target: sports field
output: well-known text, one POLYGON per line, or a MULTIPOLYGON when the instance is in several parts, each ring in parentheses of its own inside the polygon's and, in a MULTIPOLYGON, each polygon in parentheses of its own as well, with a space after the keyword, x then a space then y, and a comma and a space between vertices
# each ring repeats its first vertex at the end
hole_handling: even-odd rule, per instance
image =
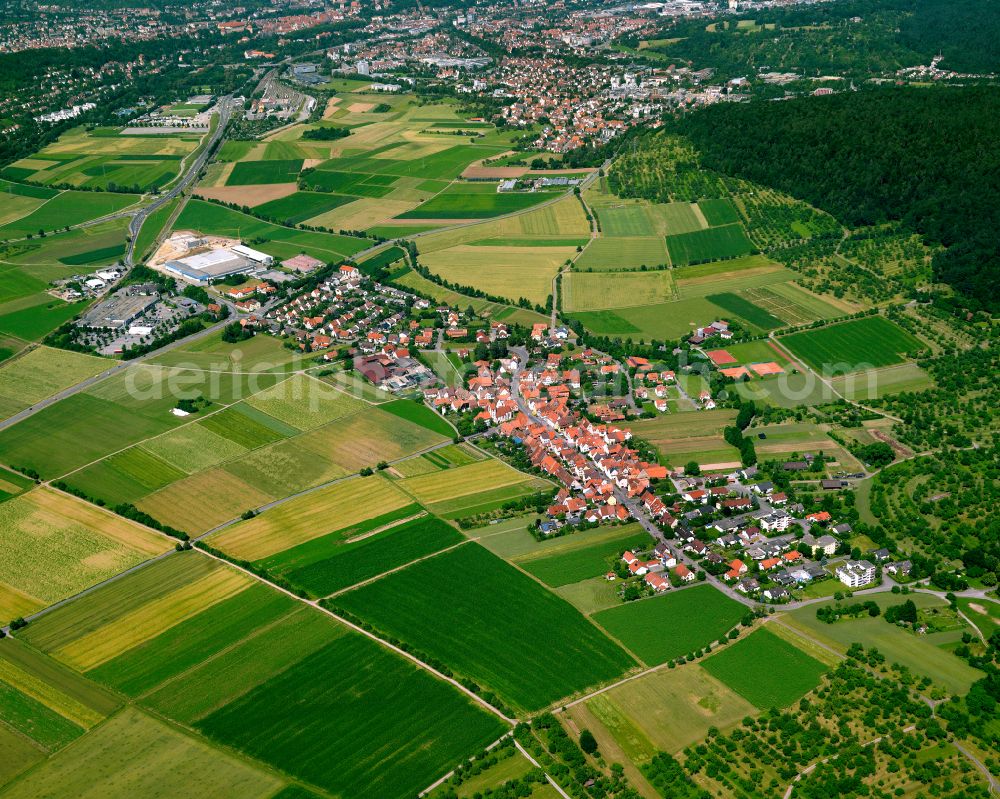
POLYGON ((871 316, 836 324, 827 327, 790 334, 781 338, 782 345, 788 347, 792 354, 803 359, 811 367, 819 371, 853 372, 862 369, 889 366, 903 362, 908 354, 917 352, 925 348, 919 340, 882 316, 871 316))
POLYGON ((761 710, 787 707, 817 686, 827 669, 825 665, 766 629, 761 628, 712 655, 702 663, 704 669, 761 710))
POLYGON ((662 303, 674 297, 674 287, 672 277, 668 270, 643 272, 571 272, 562 278, 563 308, 568 312, 621 308, 662 303))
POLYGON ((591 618, 648 665, 655 665, 695 651, 717 640, 739 624, 747 609, 711 586, 705 585, 673 591, 664 595, 637 601, 597 613, 591 618))
POLYGON ((11 618, 60 600, 149 558, 167 551, 172 545, 166 537, 157 535, 138 525, 55 490, 41 487, 0 504, 0 538, 7 554, 0 566, 0 602, 0 618, 11 618))
POLYGON ((666 242, 672 263, 676 266, 680 266, 737 257, 751 253, 754 249, 742 226, 737 223, 690 232, 667 236, 666 242))
POLYGON ((495 691, 510 702, 524 709, 538 709, 594 684, 614 678, 634 665, 630 658, 566 603, 477 544, 469 544, 430 558, 331 600, 334 607, 345 609, 495 691))

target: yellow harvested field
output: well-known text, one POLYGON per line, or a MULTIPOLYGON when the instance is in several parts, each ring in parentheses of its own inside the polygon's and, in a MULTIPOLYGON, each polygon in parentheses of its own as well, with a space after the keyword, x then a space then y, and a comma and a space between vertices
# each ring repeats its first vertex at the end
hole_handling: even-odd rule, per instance
POLYGON ((0 681, 17 687, 19 691, 30 696, 47 707, 84 728, 88 729, 104 720, 104 715, 59 690, 54 686, 6 659, 0 659, 0 681))
POLYGON ((348 112, 353 113, 365 113, 373 109, 375 105, 371 103, 359 102, 355 102, 347 107, 348 112))
POLYGON ((248 509, 258 507, 275 498, 246 483, 238 477, 220 468, 198 473, 160 489, 137 502, 138 507, 163 523, 192 534, 203 533, 238 516, 248 509))
POLYGON ((231 186, 217 185, 213 187, 200 186, 195 192, 198 196, 230 203, 235 203, 252 207, 293 194, 297 189, 297 184, 293 183, 272 184, 241 186, 231 186))
POLYGON ((167 537, 76 498, 46 487, 40 487, 0 505, 0 549, 5 555, 0 561, 0 608, 12 611, 5 618, 14 617, 67 597, 169 549, 172 545, 167 537))
POLYGON ((421 260, 432 272, 453 283, 475 287, 489 294, 508 298, 515 301, 523 297, 535 304, 544 304, 551 291, 552 280, 562 264, 575 255, 575 247, 520 247, 459 245, 443 251, 422 254, 421 260))
POLYGON ((8 585, 0 584, 0 619, 6 620, 13 619, 29 615, 43 608, 45 603, 19 591, 8 585))
POLYGON ((329 119, 337 110, 337 105, 341 102, 341 98, 337 96, 330 97, 325 108, 322 119, 325 120, 329 119))
POLYGON ((674 298, 674 288, 671 273, 667 270, 640 272, 572 272, 562 278, 564 309, 569 312, 621 308, 668 302, 674 298))
POLYGON ((216 162, 211 164, 207 167, 205 177, 200 181, 195 193, 199 194, 208 187, 225 187, 235 165, 235 162, 216 162))
POLYGON ((100 534, 147 556, 155 556, 171 548, 172 543, 166 536, 160 535, 124 518, 63 493, 42 487, 24 496, 25 501, 30 497, 35 503, 38 510, 37 517, 39 521, 75 525, 100 532, 100 534))
POLYGON ((54 651, 56 658, 83 671, 92 669, 126 651, 157 636, 206 609, 241 592, 251 585, 251 578, 229 567, 221 567, 203 577, 134 610, 54 651))
POLYGON ((433 503, 529 481, 533 478, 497 460, 491 458, 480 462, 456 468, 410 478, 400 481, 400 485, 415 496, 421 503, 433 503))
POLYGON ((526 236, 552 236, 561 237, 573 235, 588 236, 591 231, 581 204, 575 196, 568 196, 558 202, 521 214, 503 219, 499 221, 501 236, 521 237, 526 236))
POLYGON ((210 537, 209 541, 215 547, 234 557, 249 560, 257 560, 338 530, 411 504, 412 499, 387 480, 377 476, 349 480, 296 498, 270 510, 251 520, 243 522, 210 537))
POLYGON ((114 365, 112 361, 84 354, 41 346, 7 362, 0 369, 0 404, 7 400, 21 404, 25 407, 95 375, 114 365))
POLYGON ((325 212, 305 221, 308 225, 325 227, 335 230, 358 230, 386 223, 394 217, 406 212, 419 205, 416 201, 396 200, 389 198, 363 198, 325 212))

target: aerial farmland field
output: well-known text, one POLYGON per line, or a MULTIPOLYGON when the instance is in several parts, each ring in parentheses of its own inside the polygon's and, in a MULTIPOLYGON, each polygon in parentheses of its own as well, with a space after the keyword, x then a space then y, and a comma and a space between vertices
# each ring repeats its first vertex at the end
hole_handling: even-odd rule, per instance
POLYGON ((636 525, 630 524, 614 531, 614 536, 589 545, 573 549, 567 552, 556 552, 518 559, 513 562, 553 588, 604 575, 625 549, 647 548, 652 540, 646 532, 636 525))
MULTIPOLYGON (((506 731, 505 723, 472 703, 454 688, 324 614, 199 553, 183 553, 165 559, 55 611, 33 627, 30 643, 67 661, 90 666, 89 676, 140 699, 140 705, 196 728, 211 739, 258 760, 242 761, 250 771, 276 776, 269 766, 325 789, 355 795, 377 784, 378 796, 408 798, 506 731), (233 579, 242 590, 219 593, 233 579), (102 655, 91 654, 90 641, 99 643, 102 655), (343 763, 343 768, 329 769, 331 759, 343 763), (201 590, 212 580, 213 592, 201 590)), ((224 776, 241 786, 238 776, 225 771, 228 759, 201 741, 201 751, 220 761, 224 776)), ((129 765, 108 757, 106 778, 129 765)), ((123 785, 146 774, 143 769, 134 770, 123 785)), ((278 785, 271 783, 264 795, 270 796, 278 785)), ((238 795, 257 795, 244 786, 238 795)))
POLYGON ((18 359, 4 363, 0 368, 0 414, 6 417, 88 377, 98 374, 112 365, 109 361, 88 355, 45 347, 39 347, 28 352, 18 359))
POLYGON ((761 628, 712 655, 701 664, 705 670, 762 710, 786 707, 817 686, 826 666, 766 629, 761 628))
POLYGON ((902 363, 908 354, 924 349, 922 342, 882 316, 870 316, 865 318, 834 324, 827 327, 790 334, 779 339, 782 345, 815 369, 822 371, 827 368, 834 367, 843 372, 856 371, 861 368, 875 368, 902 363))
POLYGON ((674 298, 674 287, 670 270, 643 272, 571 272, 563 277, 563 306, 567 312, 622 308, 662 303, 674 298))
POLYGON ((605 270, 635 269, 645 266, 653 268, 667 265, 669 260, 662 237, 626 237, 612 238, 597 238, 590 243, 576 262, 577 269, 598 271, 605 270))
POLYGON ((633 661, 565 602, 478 545, 470 544, 437 555, 328 601, 334 609, 344 609, 492 689, 507 700, 524 709, 538 709, 589 686, 619 676, 634 665, 633 661), (400 596, 408 597, 405 603, 398 602, 400 596))
POLYGON ((592 617, 597 623, 649 665, 655 665, 695 651, 717 640, 739 624, 747 609, 710 585, 704 585, 671 592, 661 596, 629 603, 597 613, 592 617))
POLYGON ((169 540, 138 525, 55 490, 41 487, 0 504, 0 531, 7 554, 0 569, 4 607, 0 609, 0 616, 10 618, 62 599, 127 568, 168 550, 172 545, 169 540))
POLYGON ((344 482, 304 495, 212 536, 208 540, 212 545, 237 558, 249 560, 261 559, 335 531, 346 528, 370 518, 414 504, 412 498, 381 477, 374 476, 344 482))
POLYGON ((29 214, 0 227, 0 239, 20 238, 29 233, 37 234, 40 229, 49 232, 104 216, 134 205, 140 199, 138 195, 130 194, 82 192, 69 190, 62 192, 45 203, 29 214))
POLYGON ((446 249, 421 255, 420 260, 430 271, 448 281, 463 286, 468 286, 515 302, 523 297, 534 304, 543 305, 552 290, 551 283, 561 265, 575 254, 574 247, 520 247, 459 245, 446 249))
POLYGON ((387 523, 346 539, 337 534, 331 534, 295 547, 258 562, 263 568, 288 580, 291 584, 305 589, 312 597, 323 597, 466 540, 456 529, 432 516, 423 515, 407 520, 387 523))
POLYGON ((673 264, 678 266, 737 257, 751 253, 754 249, 742 226, 738 223, 691 232, 667 236, 667 247, 673 264))

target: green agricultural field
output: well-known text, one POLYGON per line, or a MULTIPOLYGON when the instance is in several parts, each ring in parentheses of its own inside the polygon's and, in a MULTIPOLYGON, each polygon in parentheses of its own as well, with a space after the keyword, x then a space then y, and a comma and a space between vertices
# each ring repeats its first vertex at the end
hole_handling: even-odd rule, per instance
POLYGON ((702 663, 704 669, 760 709, 785 708, 819 685, 822 676, 827 670, 826 666, 765 628, 761 628, 716 653, 702 663))
POLYGON ((410 211, 398 215, 396 219, 484 219, 525 210, 541 203, 554 199, 557 195, 553 193, 536 192, 530 193, 499 193, 491 188, 490 192, 481 191, 479 184, 474 184, 470 187, 464 184, 453 184, 452 186, 410 211))
POLYGON ((847 375, 838 375, 832 378, 831 382, 836 390, 850 400, 869 400, 906 392, 920 392, 934 387, 934 382, 928 374, 914 363, 908 362, 899 365, 862 371, 847 375))
POLYGON ((5 418, 61 390, 97 374, 113 365, 107 360, 78 353, 39 346, 16 359, 5 362, 0 368, 0 414, 5 418))
POLYGON ((247 448, 232 440, 215 433, 202 423, 196 423, 183 426, 163 435, 148 440, 142 443, 141 448, 187 474, 210 468, 222 462, 239 456, 247 452, 247 448))
POLYGON ((836 324, 827 327, 790 334, 781 338, 781 344, 816 370, 823 371, 833 368, 841 372, 852 372, 864 368, 876 368, 902 363, 907 354, 925 349, 925 345, 913 336, 882 316, 872 316, 836 324))
POLYGON ((300 430, 306 430, 335 420, 366 407, 365 403, 320 381, 304 375, 296 375, 252 396, 246 404, 300 430))
POLYGON ((664 242, 661 237, 621 237, 617 238, 599 238, 590 242, 576 262, 576 267, 581 270, 603 270, 636 269, 643 266, 653 267, 664 266, 669 262, 664 242))
POLYGON ((254 214, 261 217, 275 219, 286 225, 294 225, 300 223, 352 201, 353 198, 335 194, 299 191, 285 197, 267 202, 254 207, 254 214))
POLYGON ((238 403, 197 423, 208 431, 216 434, 245 449, 254 449, 296 434, 297 430, 244 403, 238 403))
POLYGON ((465 540, 457 530, 434 517, 425 515, 400 523, 391 522, 345 540, 338 532, 303 544, 258 562, 263 568, 288 580, 291 584, 303 588, 313 597, 322 597, 372 578, 465 540))
POLYGON ((38 608, 64 598, 138 563, 168 550, 171 545, 166 537, 157 535, 138 525, 62 493, 42 487, 0 504, 0 537, 7 555, 0 566, 0 581, 4 605, 12 603, 16 607, 0 607, 0 619, 18 615, 27 607, 38 608))
POLYGON ((4 313, 0 310, 0 333, 12 335, 26 340, 37 341, 65 322, 82 313, 89 303, 84 302, 68 303, 45 296, 42 302, 28 307, 4 313))
POLYGON ((741 291, 741 296, 790 325, 803 325, 819 320, 843 316, 848 309, 844 307, 836 307, 828 301, 806 291, 795 283, 787 282, 754 287, 747 287, 741 291))
POLYGON ((427 406, 411 400, 400 399, 379 405, 379 410, 390 413, 401 418, 419 425, 437 434, 451 438, 456 432, 449 422, 427 406))
POLYGON ((643 272, 571 272, 562 278, 563 308, 568 312, 587 311, 622 308, 662 303, 673 298, 674 290, 671 272, 664 270, 643 272))
POLYGON ((28 158, 14 162, 5 172, 15 172, 33 182, 54 185, 68 185, 97 189, 133 189, 143 191, 164 186, 173 181, 179 174, 183 158, 196 149, 202 137, 201 133, 147 136, 123 136, 118 129, 106 128, 91 131, 79 126, 62 134, 59 139, 28 158))
MULTIPOLYGON (((800 631, 841 651, 846 651, 854 641, 860 643, 866 648, 876 648, 890 661, 908 667, 915 675, 926 676, 952 694, 963 695, 982 674, 952 653, 937 646, 925 636, 920 636, 887 623, 883 617, 853 619, 827 624, 815 618, 817 608, 835 603, 831 602, 796 609, 787 614, 783 622, 800 631)), ((942 599, 919 592, 905 598, 887 593, 868 596, 884 609, 890 605, 899 604, 908 598, 913 600, 919 609, 927 607, 943 607, 946 603, 942 599)))
POLYGON ((35 211, 0 228, 0 239, 20 238, 29 233, 37 235, 40 230, 51 232, 110 214, 134 204, 140 199, 138 195, 130 194, 65 191, 46 202, 35 211))
POLYGON ((239 186, 295 182, 302 167, 302 159, 241 161, 235 164, 226 183, 229 186, 239 186))
POLYGON ((711 586, 705 585, 673 591, 661 596, 633 602, 595 614, 592 618, 602 627, 649 665, 656 665, 697 650, 717 640, 739 624, 747 609, 711 586))
POLYGON ((701 200, 697 204, 709 225, 712 226, 719 226, 738 223, 740 222, 739 214, 731 201, 727 198, 701 200))
POLYGON ((615 678, 634 665, 629 657, 584 620, 571 606, 478 545, 470 544, 430 558, 331 600, 333 607, 346 610, 488 687, 522 709, 538 709, 596 683, 615 678))
POLYGON ((170 681, 248 637, 258 634, 297 611, 300 605, 290 598, 259 583, 177 621, 157 635, 127 649, 88 672, 89 678, 114 688, 130 697, 139 697, 170 681))
POLYGON ((650 535, 633 523, 623 528, 612 538, 564 553, 560 552, 514 561, 517 565, 551 587, 559 587, 590 578, 599 577, 608 572, 623 550, 636 548, 647 549, 652 542, 650 535))
POLYGON ((752 302, 737 294, 727 292, 723 293, 706 295, 706 299, 718 306, 728 313, 741 318, 751 326, 763 331, 767 331, 784 326, 783 321, 752 302))
MULTIPOLYGON (((246 394, 246 386, 254 376, 223 374, 207 377, 205 373, 163 369, 145 364, 136 365, 94 386, 50 406, 0 433, 0 461, 11 465, 30 467, 46 477, 60 476, 145 439, 179 426, 183 422, 169 413, 176 403, 176 397, 167 384, 172 379, 182 379, 185 390, 199 391, 209 400, 226 400, 235 395, 246 394)), ((196 421, 197 417, 188 417, 186 423, 196 421)))
POLYGON ((179 200, 175 199, 165 203, 159 208, 148 216, 144 222, 135 243, 135 253, 138 259, 151 255, 151 251, 154 244, 177 207, 179 200))
POLYGON ((266 799, 282 786, 281 779, 181 732, 130 707, 5 790, 5 796, 15 799, 33 799, 44 796, 54 799, 124 799, 141 796, 151 799, 167 799, 188 794, 195 785, 207 795, 224 799, 266 799))
MULTIPOLYGON (((348 480, 298 497, 244 522, 220 532, 208 539, 210 544, 239 559, 258 560, 337 531, 344 531, 343 537, 348 538, 355 534, 349 531, 352 526, 390 512, 413 507, 413 499, 387 480, 377 476, 348 480)), ((408 510, 406 516, 413 515, 414 510, 408 510)))
POLYGON ((755 713, 755 707, 705 671, 700 662, 673 669, 663 669, 621 685, 587 703, 587 707, 619 740, 628 739, 629 728, 634 728, 658 749, 673 754, 705 737, 710 727, 724 729, 755 713))
MULTIPOLYGON (((135 446, 119 452, 69 475, 65 481, 73 488, 82 491, 91 498, 103 501, 112 507, 121 503, 134 503, 148 494, 185 477, 186 473, 169 462, 142 448, 135 446)), ((198 428, 195 424, 180 429, 198 428)))
POLYGON ((350 633, 342 636, 197 722, 197 728, 209 737, 341 796, 368 794, 391 799, 409 798, 445 773, 455 763, 482 749, 507 729, 499 719, 474 706, 448 685, 358 634, 350 633))
POLYGON ((256 247, 281 259, 291 257, 303 251, 310 255, 326 262, 340 261, 369 246, 372 242, 366 239, 295 229, 272 224, 210 202, 192 199, 186 204, 175 225, 175 229, 192 229, 208 234, 235 237, 240 237, 245 240, 264 239, 256 247))
POLYGON ((754 248, 741 225, 733 224, 680 234, 667 236, 666 242, 672 263, 676 266, 681 266, 738 257, 753 252, 754 248))
POLYGON ((400 481, 399 485, 418 501, 424 504, 438 503, 532 481, 533 478, 497 460, 491 458, 486 460, 443 472, 415 477, 400 481))

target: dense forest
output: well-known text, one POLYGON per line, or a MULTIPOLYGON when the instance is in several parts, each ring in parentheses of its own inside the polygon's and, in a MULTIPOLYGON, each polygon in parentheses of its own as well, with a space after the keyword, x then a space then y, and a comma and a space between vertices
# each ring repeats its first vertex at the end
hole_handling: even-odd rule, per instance
POLYGON ((934 255, 934 275, 963 294, 971 305, 998 309, 1000 300, 1000 149, 997 145, 997 121, 1000 117, 1000 90, 990 87, 944 87, 929 89, 882 89, 781 102, 716 105, 668 123, 668 130, 693 142, 704 167, 776 188, 819 207, 853 228, 896 220, 947 248, 934 255))
POLYGON ((955 71, 980 73, 1000 71, 1000 4, 969 0, 846 0, 842 2, 804 5, 754 11, 740 22, 736 20, 708 25, 702 20, 681 21, 667 33, 670 43, 654 48, 669 57, 686 60, 697 68, 712 67, 724 76, 748 75, 760 69, 793 70, 809 75, 833 73, 866 76, 874 72, 891 72, 902 67, 928 63, 936 54, 944 55, 942 66, 955 71))

